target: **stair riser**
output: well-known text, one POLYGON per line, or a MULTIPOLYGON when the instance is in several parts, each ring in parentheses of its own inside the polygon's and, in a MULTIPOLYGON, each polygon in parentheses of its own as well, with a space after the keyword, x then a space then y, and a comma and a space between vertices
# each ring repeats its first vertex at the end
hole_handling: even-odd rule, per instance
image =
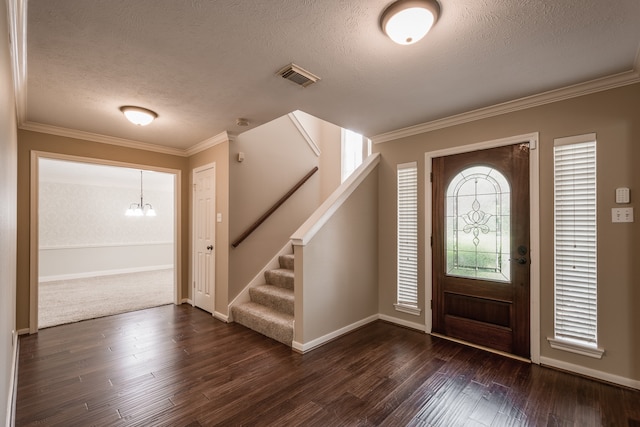
POLYGON ((294 270, 294 256, 292 255, 283 255, 279 257, 279 264, 282 269, 294 270))
POLYGON ((294 314, 294 301, 290 299, 281 298, 276 295, 273 295, 261 292, 257 289, 253 288, 250 291, 250 295, 251 301, 260 304, 264 305, 273 309, 277 311, 292 315, 294 314))
POLYGON ((266 322, 261 318, 254 315, 253 313, 245 311, 239 306, 233 308, 234 321, 257 332, 282 343, 288 346, 292 346, 293 336, 293 327, 275 324, 266 322))
POLYGON ((294 282, 293 273, 284 273, 279 270, 270 270, 265 273, 265 279, 267 284, 284 288, 292 290, 294 289, 294 282))

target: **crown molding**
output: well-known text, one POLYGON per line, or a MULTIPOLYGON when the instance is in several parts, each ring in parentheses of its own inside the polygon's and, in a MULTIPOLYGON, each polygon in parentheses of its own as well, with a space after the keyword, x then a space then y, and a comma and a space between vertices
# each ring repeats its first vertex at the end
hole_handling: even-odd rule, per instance
POLYGON ((12 69, 16 107, 17 124, 20 129, 108 144, 184 157, 190 156, 220 143, 233 140, 234 136, 224 132, 203 141, 185 150, 176 148, 163 146, 88 132, 27 121, 27 8, 28 0, 7 0, 7 7, 9 26, 12 69))
POLYGON ((185 156, 191 156, 205 150, 209 148, 225 142, 231 142, 235 140, 235 136, 224 131, 216 135, 200 142, 188 148, 185 152, 185 156))
POLYGON ((636 58, 636 70, 629 71, 581 83, 502 103, 439 119, 424 123, 377 135, 371 138, 374 143, 382 143, 454 126, 496 116, 556 102, 632 84, 640 82, 640 49, 636 58))
MULTIPOLYGON (((6 0, 8 15, 11 49, 11 55, 18 128, 33 131, 150 151, 187 157, 226 141, 231 142, 235 139, 234 135, 223 132, 194 145, 185 150, 59 127, 26 121, 27 101, 27 8, 28 0, 6 0)), ((624 86, 640 82, 640 45, 635 58, 633 70, 506 102, 439 119, 373 136, 371 140, 375 144, 387 142, 432 131, 547 104, 624 86)), ((305 132, 301 132, 314 152, 319 149, 315 143, 305 132)), ((289 117, 300 130, 290 113, 289 117)))
POLYGON ((206 149, 225 142, 231 142, 235 140, 235 136, 224 131, 219 134, 194 145, 186 150, 172 147, 115 137, 72 129, 33 122, 25 122, 18 127, 24 130, 78 139, 130 148, 184 157, 188 157, 198 153, 206 149))
POLYGON ((6 0, 9 27, 10 47, 16 109, 17 123, 21 123, 26 119, 27 79, 27 0, 6 0))
POLYGON ((66 137, 102 143, 136 149, 156 152, 159 153, 187 157, 188 155, 186 150, 154 144, 114 137, 88 132, 49 125, 32 122, 26 122, 19 126, 20 129, 66 137))

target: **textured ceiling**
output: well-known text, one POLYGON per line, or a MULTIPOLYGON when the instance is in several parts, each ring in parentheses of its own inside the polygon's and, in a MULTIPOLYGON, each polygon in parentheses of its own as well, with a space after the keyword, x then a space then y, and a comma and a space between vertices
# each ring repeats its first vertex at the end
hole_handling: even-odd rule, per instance
POLYGON ((190 0, 28 0, 26 114, 22 122, 72 129, 185 150, 224 131, 236 134, 298 109, 344 127, 372 136, 483 107, 627 71, 637 66, 640 37, 640 0, 440 0, 442 15, 434 28, 421 42, 408 46, 395 45, 379 30, 379 17, 390 0, 190 0), (293 62, 321 77, 321 81, 304 89, 275 75, 280 68, 293 62), (156 111, 160 117, 152 124, 141 129, 126 122, 118 109, 121 105, 139 105, 156 111), (250 128, 240 128, 234 123, 238 116, 249 119, 250 128))

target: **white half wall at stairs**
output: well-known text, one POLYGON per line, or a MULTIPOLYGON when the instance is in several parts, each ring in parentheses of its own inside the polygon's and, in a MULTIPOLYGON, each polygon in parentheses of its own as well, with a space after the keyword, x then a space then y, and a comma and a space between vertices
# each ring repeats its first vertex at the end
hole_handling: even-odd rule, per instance
POLYGON ((362 182, 377 165, 380 161, 380 157, 379 153, 375 153, 370 156, 355 170, 353 174, 338 187, 321 205, 299 228, 291 237, 291 239, 294 245, 305 245, 322 227, 335 213, 357 188, 362 182))
POLYGON ((302 352, 316 347, 359 326, 378 318, 378 218, 377 213, 378 179, 377 166, 381 158, 377 154, 369 157, 311 216, 292 236, 294 247, 295 303, 294 348, 302 352))

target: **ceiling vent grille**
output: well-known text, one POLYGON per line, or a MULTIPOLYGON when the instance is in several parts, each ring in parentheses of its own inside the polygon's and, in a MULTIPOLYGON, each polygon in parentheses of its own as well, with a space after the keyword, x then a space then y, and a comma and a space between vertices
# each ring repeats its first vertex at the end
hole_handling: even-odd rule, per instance
POLYGON ((281 69, 277 74, 284 78, 293 82, 303 87, 306 87, 320 80, 320 78, 312 73, 292 63, 281 69))

